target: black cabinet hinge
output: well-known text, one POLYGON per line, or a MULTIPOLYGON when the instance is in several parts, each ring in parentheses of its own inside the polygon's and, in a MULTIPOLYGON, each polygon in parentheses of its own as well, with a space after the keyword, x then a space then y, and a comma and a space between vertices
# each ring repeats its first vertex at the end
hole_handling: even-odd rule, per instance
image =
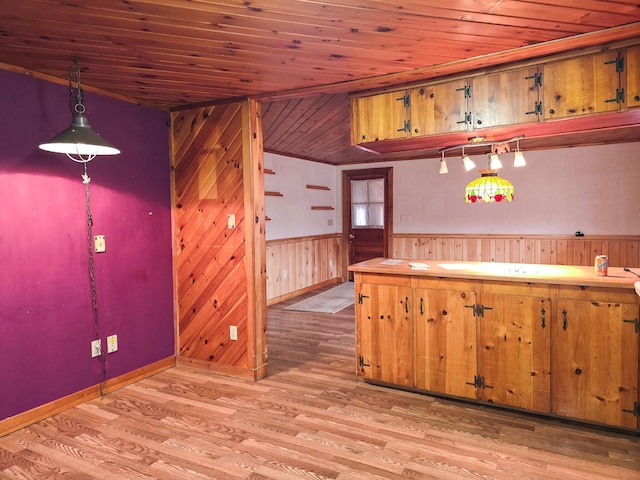
POLYGON ((625 323, 630 323, 634 324, 635 328, 635 332, 636 334, 640 332, 640 320, 636 319, 626 319, 622 321, 625 323))
POLYGON ((640 415, 640 405, 638 402, 634 402, 634 405, 632 410, 626 409, 622 409, 622 411, 627 413, 631 413, 636 417, 640 415))
POLYGON ((365 298, 369 298, 371 297, 361 294, 363 293, 358 293, 358 302, 359 304, 363 304, 363 299, 365 298))
POLYGON ((606 65, 615 65, 615 69, 616 73, 620 73, 624 72, 624 58, 622 57, 618 57, 613 60, 607 61, 603 63, 606 65))
POLYGON ((364 359, 362 355, 359 355, 358 358, 358 363, 361 368, 364 367, 368 367, 372 365, 364 363, 364 359))
POLYGON ((474 378, 473 382, 466 382, 467 385, 472 385, 477 388, 484 388, 482 389, 489 388, 494 388, 494 387, 485 383, 485 380, 483 376, 478 376, 477 374, 474 378))
POLYGON ((624 103, 625 99, 625 93, 624 88, 616 88, 616 92, 615 97, 610 99, 604 100, 605 103, 614 103, 612 102, 620 103, 624 103))
POLYGON ((409 94, 405 94, 404 96, 396 98, 397 101, 403 101, 403 106, 405 107, 409 107, 410 105, 410 96, 409 94))
POLYGON ((399 132, 409 132, 411 129, 409 120, 404 120, 404 126, 401 128, 396 130, 399 132))
POLYGON ((538 101, 536 101, 534 105, 534 109, 530 111, 525 112, 526 115, 541 115, 542 113, 542 102, 538 101))
POLYGON ((465 306, 465 308, 469 308, 473 309, 473 313, 474 317, 484 317, 484 311, 487 310, 492 310, 492 307, 488 307, 480 304, 476 304, 469 306, 465 306))
POLYGON ((535 74, 528 76, 525 77, 526 80, 533 79, 534 81, 534 87, 538 87, 542 86, 542 73, 535 73, 535 74))

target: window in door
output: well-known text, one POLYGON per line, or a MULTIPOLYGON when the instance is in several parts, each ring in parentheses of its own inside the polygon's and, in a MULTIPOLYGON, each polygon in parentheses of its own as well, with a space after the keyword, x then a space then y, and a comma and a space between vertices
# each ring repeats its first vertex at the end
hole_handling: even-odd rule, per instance
POLYGON ((384 228, 384 178, 375 178, 377 179, 355 180, 351 180, 352 228, 384 228))

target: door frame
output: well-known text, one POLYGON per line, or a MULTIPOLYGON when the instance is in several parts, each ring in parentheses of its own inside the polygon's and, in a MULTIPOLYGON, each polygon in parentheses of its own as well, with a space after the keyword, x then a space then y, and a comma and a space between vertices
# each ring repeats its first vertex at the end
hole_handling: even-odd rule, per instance
POLYGON ((352 170, 343 170, 342 175, 342 249, 344 253, 342 262, 343 264, 343 280, 352 278, 347 269, 349 261, 349 240, 348 236, 351 229, 351 194, 350 181, 380 178, 384 178, 384 201, 385 205, 384 216, 384 229, 383 238, 384 244, 383 249, 385 257, 389 257, 389 254, 392 243, 393 229, 393 167, 383 167, 381 168, 375 168, 352 170))

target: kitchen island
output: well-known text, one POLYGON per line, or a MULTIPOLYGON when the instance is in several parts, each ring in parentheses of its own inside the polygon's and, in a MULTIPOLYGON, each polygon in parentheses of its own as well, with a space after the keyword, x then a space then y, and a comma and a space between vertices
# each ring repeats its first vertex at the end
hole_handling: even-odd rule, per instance
POLYGON ((640 298, 633 288, 638 276, 621 268, 609 268, 607 276, 597 276, 593 267, 473 262, 439 262, 377 258, 349 266, 354 273, 356 304, 356 357, 358 377, 368 382, 485 403, 637 431, 639 426, 640 298))

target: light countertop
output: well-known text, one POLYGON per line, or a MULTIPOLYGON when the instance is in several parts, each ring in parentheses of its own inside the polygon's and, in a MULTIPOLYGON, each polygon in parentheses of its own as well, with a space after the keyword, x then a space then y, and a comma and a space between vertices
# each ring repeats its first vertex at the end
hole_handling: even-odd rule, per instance
MULTIPOLYGON (((348 270, 355 272, 388 274, 414 276, 440 277, 491 280, 588 286, 624 288, 634 289, 634 283, 640 280, 637 276, 632 273, 624 271, 622 267, 609 267, 607 276, 596 275, 594 266, 589 267, 585 266, 529 264, 490 262, 437 261, 376 258, 348 266, 348 270), (411 268, 415 265, 424 268, 411 268)), ((640 268, 630 270, 640 273, 640 268)))

